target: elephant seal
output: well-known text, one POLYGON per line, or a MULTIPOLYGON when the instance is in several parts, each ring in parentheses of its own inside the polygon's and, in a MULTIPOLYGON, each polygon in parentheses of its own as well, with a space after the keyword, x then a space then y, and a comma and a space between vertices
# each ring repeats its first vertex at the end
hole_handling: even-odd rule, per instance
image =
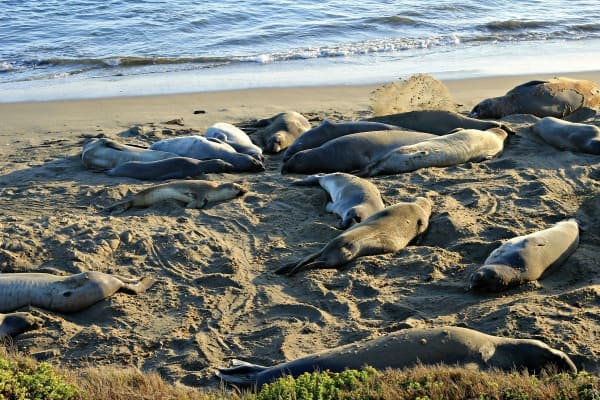
POLYGON ((142 162, 162 160, 177 156, 177 155, 169 152, 146 149, 121 144, 113 140, 105 138, 93 139, 84 145, 81 157, 83 165, 88 169, 107 170, 129 161, 144 161, 142 162))
POLYGON ((518 285, 528 281, 537 280, 549 267, 561 265, 575 250, 579 243, 579 228, 577 222, 573 219, 559 222, 550 228, 523 236, 516 237, 507 241, 489 255, 480 268, 470 276, 470 290, 488 292, 498 292, 518 285))
POLYGON ((186 208, 202 208, 209 202, 214 202, 227 200, 244 195, 247 190, 235 183, 219 183, 201 180, 179 180, 161 184, 154 185, 139 192, 134 195, 129 199, 118 202, 106 208, 105 211, 110 211, 121 206, 124 211, 132 207, 147 207, 159 202, 169 200, 175 200, 184 202, 186 208))
POLYGON ((255 137, 265 152, 274 154, 284 150, 293 143, 295 139, 308 130, 311 126, 308 120, 302 115, 294 111, 291 111, 278 114, 270 118, 260 120, 254 125, 260 129, 254 132, 253 137, 255 137))
POLYGON ((397 252, 402 249, 418 235, 426 231, 431 213, 432 202, 424 197, 417 197, 414 202, 401 202, 379 211, 360 223, 353 226, 333 239, 321 250, 308 256, 300 261, 288 264, 276 270, 276 274, 285 274, 291 276, 303 270, 316 269, 338 268, 359 257, 397 252))
POLYGON ((585 80, 579 80, 562 77, 545 80, 533 80, 517 86, 502 96, 483 100, 472 109, 470 116, 476 118, 500 118, 513 114, 531 114, 541 117, 549 116, 562 118, 584 107, 597 108, 600 104, 600 88, 593 82, 585 80))
POLYGON ((560 149, 593 154, 600 155, 600 128, 594 125, 581 123, 574 123, 552 117, 545 117, 534 124, 531 128, 532 131, 540 136, 546 142, 560 149))
POLYGON ((348 122, 342 122, 336 123, 325 119, 319 126, 309 129, 297 138, 286 150, 282 159, 285 162, 295 154, 300 151, 318 147, 331 140, 339 137, 355 133, 372 131, 393 130, 400 129, 395 126, 377 122, 362 121, 348 122))
POLYGON ((192 135, 160 140, 152 144, 151 149, 164 151, 177 154, 178 156, 188 157, 200 160, 211 159, 220 159, 232 164, 237 171, 263 171, 264 167, 263 163, 255 158, 247 154, 238 153, 232 146, 218 139, 205 137, 196 135, 192 135))
POLYGON ((408 172, 427 167, 444 167, 456 165, 471 161, 477 162, 492 158, 503 150, 504 141, 508 134, 500 128, 494 128, 484 131, 473 129, 460 129, 453 133, 420 142, 412 145, 402 146, 391 151, 370 163, 364 170, 358 173, 359 176, 372 176, 408 172))
POLYGON ((82 310, 103 299, 110 296, 118 291, 123 291, 135 294, 140 294, 147 290, 154 282, 153 278, 147 277, 140 279, 129 279, 93 271, 89 271, 69 276, 59 276, 46 273, 20 273, 0 274, 0 312, 8 312, 29 305, 55 311, 67 313, 82 310))
POLYGON ((246 133, 237 127, 231 124, 223 122, 218 122, 208 128, 205 133, 205 137, 218 139, 230 145, 238 152, 247 154, 259 160, 263 161, 262 149, 254 144, 246 133))
POLYGON ((503 123, 494 121, 484 121, 474 118, 468 117, 453 111, 435 110, 420 110, 369 118, 368 121, 371 121, 389 124, 408 129, 440 135, 450 132, 458 128, 469 129, 487 130, 494 128, 500 128, 511 134, 515 133, 510 127, 503 123))
POLYGON ((403 130, 387 130, 385 131, 374 131, 351 134, 334 139, 316 148, 300 151, 294 155, 283 164, 281 173, 302 173, 309 174, 321 172, 351 172, 363 169, 373 160, 395 148, 402 146, 417 143, 437 136, 427 133, 403 130))
POLYGON ((517 339, 494 336, 467 328, 446 326, 434 328, 415 328, 403 330, 365 341, 354 343, 315 353, 270 367, 266 367, 235 360, 231 368, 218 368, 217 376, 228 384, 259 387, 286 375, 297 377, 306 372, 322 371, 341 372, 347 369, 360 369, 368 365, 380 370, 388 368, 398 369, 415 366, 419 364, 430 365, 444 364, 452 366, 457 364, 466 367, 482 369, 500 369, 506 371, 525 369, 532 373, 538 373, 545 368, 555 368, 559 371, 576 373, 577 369, 574 363, 564 352, 550 347, 539 340, 527 339, 517 339))
POLYGON ((319 184, 329 194, 331 201, 327 203, 326 208, 327 212, 332 212, 339 215, 342 219, 340 226, 341 229, 346 229, 355 223, 359 223, 365 220, 371 215, 385 208, 379 191, 375 185, 368 181, 352 175, 344 173, 332 173, 330 174, 323 174, 313 175, 303 180, 297 181, 292 184, 297 185, 305 185, 307 186, 319 184))
POLYGON ((181 157, 178 156, 168 159, 150 162, 143 162, 133 161, 122 164, 108 171, 108 175, 133 178, 145 180, 157 180, 180 179, 196 176, 208 173, 218 173, 235 171, 235 167, 231 164, 219 159, 203 160, 199 160, 186 157, 181 157))
POLYGON ((40 327, 43 323, 42 319, 36 317, 29 313, 23 312, 13 312, 15 313, 4 314, 0 314, 0 338, 5 337, 12 337, 17 335, 40 327))

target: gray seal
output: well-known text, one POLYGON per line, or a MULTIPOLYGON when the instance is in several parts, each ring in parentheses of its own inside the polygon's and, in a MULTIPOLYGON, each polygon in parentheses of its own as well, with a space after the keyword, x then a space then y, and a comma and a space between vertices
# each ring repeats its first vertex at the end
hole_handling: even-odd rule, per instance
POLYGON ((246 133, 237 127, 231 124, 223 122, 218 122, 208 128, 205 133, 205 137, 218 139, 230 145, 238 152, 250 155, 251 156, 262 161, 263 160, 262 149, 254 144, 246 133))
POLYGON ((285 274, 291 276, 303 270, 318 269, 339 268, 359 257, 397 252, 407 246, 416 236, 425 232, 428 227, 432 204, 430 200, 423 197, 417 197, 414 202, 401 202, 388 207, 372 215, 362 222, 353 226, 330 241, 319 251, 308 256, 300 261, 288 264, 276 270, 276 274, 285 274))
POLYGON ((374 184, 366 180, 350 174, 342 173, 333 173, 329 174, 323 174, 313 175, 303 180, 297 181, 292 184, 297 185, 319 185, 328 193, 331 200, 326 206, 326 211, 334 213, 338 215, 342 218, 340 225, 340 229, 346 229, 355 223, 359 223, 365 220, 373 214, 385 208, 380 192, 374 184))
POLYGON ((344 136, 331 140, 316 148, 301 151, 295 154, 283 164, 281 173, 299 173, 310 174, 322 172, 349 172, 361 170, 367 166, 373 160, 398 147, 412 144, 436 137, 436 135, 427 133, 403 130, 387 130, 383 131, 374 131, 357 133, 344 136))
POLYGON ((278 114, 270 118, 260 120, 254 125, 259 128, 253 135, 262 147, 265 152, 274 154, 282 151, 289 147, 297 138, 311 127, 309 121, 302 115, 294 111, 291 111, 278 114))
POLYGON ((416 328, 403 330, 373 339, 346 345, 315 353, 270 367, 234 360, 232 368, 218 368, 217 376, 228 384, 248 386, 260 386, 287 375, 297 377, 306 372, 322 371, 341 372, 347 369, 360 369, 367 365, 380 370, 388 368, 401 369, 422 364, 430 366, 444 364, 451 366, 458 364, 465 367, 475 367, 482 370, 499 369, 506 371, 519 370, 527 370, 532 373, 538 373, 545 368, 555 368, 559 371, 577 373, 577 368, 568 355, 561 351, 550 347, 541 341, 530 339, 516 339, 489 335, 475 330, 461 327, 439 327, 435 328, 416 328))
POLYGON ((592 154, 600 155, 600 128, 590 124, 570 122, 552 117, 545 117, 534 124, 530 129, 542 138, 546 142, 559 149, 592 154))
POLYGON ((199 160, 186 157, 181 157, 177 156, 163 160, 148 162, 133 161, 122 164, 108 171, 108 175, 114 176, 134 178, 144 180, 160 180, 192 178, 209 173, 219 173, 235 171, 235 167, 231 164, 219 159, 205 160, 199 160))
POLYGON ((0 274, 0 312, 6 312, 30 305, 54 311, 67 313, 82 310, 120 291, 136 294, 143 293, 154 283, 154 279, 147 277, 140 279, 130 279, 93 271, 89 271, 69 276, 59 276, 46 273, 20 273, 0 274))
POLYGON ((166 159, 177 156, 177 155, 169 152, 159 151, 121 144, 111 139, 105 138, 93 139, 85 144, 81 156, 82 162, 85 167, 89 169, 105 170, 110 169, 129 161, 154 161, 166 159))
POLYGON ((13 312, 15 313, 4 314, 0 314, 0 339, 4 337, 12 337, 25 332, 39 328, 43 323, 42 319, 36 317, 29 313, 23 312, 13 312))
POLYGON ((480 268, 470 276, 470 289, 485 292, 498 292, 521 284, 525 282, 537 280, 548 268, 561 265, 575 250, 579 243, 579 232, 578 223, 573 219, 558 222, 550 228, 523 236, 518 236, 507 241, 491 253, 480 268))

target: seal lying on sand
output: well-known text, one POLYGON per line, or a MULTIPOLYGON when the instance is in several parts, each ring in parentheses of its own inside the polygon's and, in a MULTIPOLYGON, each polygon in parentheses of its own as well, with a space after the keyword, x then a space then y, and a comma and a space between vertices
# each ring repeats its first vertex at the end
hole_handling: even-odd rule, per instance
POLYGON ((23 312, 13 312, 15 313, 4 314, 0 314, 0 338, 7 336, 11 337, 37 328, 42 326, 43 322, 40 318, 36 317, 29 313, 23 312))
POLYGON ((137 193, 130 199, 118 202, 106 208, 106 212, 122 206, 124 211, 132 207, 147 207, 159 202, 169 200, 175 200, 184 202, 186 208, 202 208, 209 202, 214 202, 232 199, 244 195, 247 191, 237 183, 219 183, 201 180, 179 180, 152 186, 137 193))
POLYGON ((263 171, 264 167, 263 163, 255 158, 247 154, 238 153, 232 146, 218 139, 212 138, 206 138, 202 136, 192 135, 160 140, 149 147, 154 150, 159 150, 174 153, 180 156, 188 157, 200 160, 211 159, 221 159, 233 165, 237 171, 263 171))
POLYGON ((143 293, 154 283, 154 279, 147 277, 140 279, 128 279, 99 272, 89 271, 69 276, 60 276, 44 273, 18 273, 0 274, 0 312, 6 312, 30 305, 54 311, 69 313, 82 310, 105 298, 110 296, 118 291, 123 291, 135 294, 143 293))
POLYGON ((399 129, 398 127, 382 123, 365 121, 345 122, 336 123, 325 119, 319 126, 309 129, 296 139, 286 150, 282 159, 285 162, 295 154, 300 151, 318 147, 327 142, 333 139, 355 133, 372 131, 393 130, 399 129))
POLYGON ((262 149, 254 144, 246 133, 232 124, 221 122, 219 122, 214 124, 206 130, 205 137, 218 139, 230 145, 238 152, 247 154, 259 160, 263 161, 262 149))
POLYGON ((412 367, 420 363, 426 365, 446 364, 485 369, 495 368, 507 371, 525 369, 532 373, 538 373, 545 368, 555 368, 559 371, 576 372, 577 368, 569 357, 561 351, 550 347, 539 340, 525 339, 514 339, 489 335, 475 330, 459 327, 441 327, 437 328, 417 328, 403 330, 370 340, 342 346, 308 355, 298 359, 267 367, 234 360, 234 366, 227 368, 219 368, 217 376, 227 383, 237 385, 255 385, 260 386, 286 375, 297 377, 305 372, 324 371, 340 372, 346 369, 359 369, 368 365, 378 369, 412 367))
POLYGON ((83 165, 87 168, 92 169, 104 170, 113 168, 121 164, 131 161, 142 161, 144 162, 161 160, 177 156, 178 155, 168 152, 152 150, 131 146, 121 144, 113 140, 105 138, 93 139, 84 145, 81 157, 83 165))
POLYGON ((561 118, 566 116, 584 107, 595 108, 600 105, 600 88, 593 82, 585 80, 578 80, 562 77, 546 80, 534 80, 515 87, 503 96, 486 99, 475 106, 469 116, 476 118, 500 118, 513 114, 531 114, 541 117, 551 116, 561 118))
POLYGON ((324 174, 314 175, 302 180, 292 183, 295 185, 314 185, 318 184, 329 193, 331 201, 327 203, 326 208, 327 212, 332 212, 339 215, 342 219, 340 226, 341 229, 346 229, 354 223, 359 223, 365 220, 373 214, 385 208, 379 191, 375 185, 368 181, 346 173, 334 173, 330 174, 324 174))
POLYGON ((269 118, 258 121, 255 126, 260 128, 253 135, 262 147, 265 152, 270 153, 278 153, 284 150, 293 143, 295 139, 308 130, 311 126, 308 120, 302 115, 294 111, 281 113, 269 118))
POLYGON ((420 132, 401 130, 387 130, 385 131, 376 131, 364 132, 347 135, 329 141, 319 147, 298 152, 283 164, 281 173, 302 173, 309 174, 321 172, 349 172, 361 170, 375 159, 395 148, 416 143, 436 137, 436 135, 420 132))
POLYGON ((446 167, 460 164, 471 161, 477 162, 492 158, 503 150, 504 141, 508 134, 500 128, 494 128, 484 131, 473 129, 460 129, 453 133, 427 140, 411 145, 403 146, 393 150, 372 162, 362 171, 357 175, 362 176, 372 176, 408 172, 427 167, 446 167))
POLYGON ((234 166, 231 164, 219 159, 205 160, 199 160, 186 157, 176 157, 150 162, 143 162, 133 161, 122 164, 108 171, 108 175, 127 177, 145 180, 159 180, 191 178, 208 173, 213 173, 230 172, 235 170, 234 166))
POLYGON ((578 223, 573 219, 558 222, 553 227, 527 235, 516 237, 507 241, 491 253, 480 268, 470 276, 470 289, 488 292, 495 292, 507 289, 529 281, 537 280, 549 267, 561 265, 575 250, 579 243, 579 232, 578 223))
POLYGON ((423 197, 419 197, 413 202, 402 202, 388 207, 372 215, 362 222, 350 228, 333 239, 320 251, 312 254, 300 261, 288 264, 276 270, 276 274, 286 274, 290 276, 304 270, 315 269, 338 268, 359 257, 396 252, 402 249, 419 234, 423 233, 427 229, 432 205, 431 201, 423 197))
POLYGON ((593 154, 600 155, 600 128, 594 125, 570 122, 552 117, 545 117, 534 124, 530 129, 537 134, 548 143, 560 149, 593 154))

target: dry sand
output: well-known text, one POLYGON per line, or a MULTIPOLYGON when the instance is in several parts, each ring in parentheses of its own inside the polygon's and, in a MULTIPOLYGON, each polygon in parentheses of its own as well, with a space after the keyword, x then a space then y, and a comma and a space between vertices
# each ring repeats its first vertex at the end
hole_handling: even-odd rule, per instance
MULTIPOLYGON (((215 121, 236 123, 294 109, 316 124, 322 119, 351 120, 370 116, 369 95, 376 86, 267 89, 183 95, 40 103, 0 104, 0 267, 3 272, 25 272, 50 267, 68 274, 91 269, 128 276, 153 275, 158 281, 148 292, 137 297, 119 293, 79 313, 64 315, 39 309, 31 309, 46 321, 43 328, 15 337, 14 346, 39 358, 76 367, 92 364, 134 365, 144 370, 156 370, 169 380, 196 386, 217 385, 213 367, 227 365, 231 357, 269 365, 323 349, 377 336, 406 327, 465 326, 499 336, 539 339, 568 353, 580 368, 600 372, 600 157, 556 150, 528 132, 531 117, 513 116, 507 119, 517 131, 501 156, 486 162, 371 179, 391 203, 425 195, 435 202, 430 227, 420 244, 394 254, 362 258, 341 270, 312 271, 290 278, 273 274, 274 269, 316 250, 337 234, 338 217, 325 212, 326 195, 321 189, 289 186, 295 175, 280 175, 281 155, 268 156, 264 174, 210 174, 207 179, 242 182, 251 191, 244 197, 200 210, 184 209, 172 202, 114 215, 103 213, 102 208, 149 184, 135 179, 115 178, 83 169, 79 156, 85 136, 103 134, 121 141, 146 145, 160 138, 203 131, 215 121), (564 265, 549 272, 539 281, 500 294, 480 295, 465 291, 468 277, 503 240, 545 228, 567 217, 577 217, 584 225, 580 246, 564 265), (146 127, 140 135, 128 131, 134 124, 146 127), (163 123, 181 117, 185 126, 163 123)), ((515 76, 443 82, 464 112, 485 97, 500 95, 532 77, 515 76)), ((600 82, 600 73, 566 75, 600 82)))

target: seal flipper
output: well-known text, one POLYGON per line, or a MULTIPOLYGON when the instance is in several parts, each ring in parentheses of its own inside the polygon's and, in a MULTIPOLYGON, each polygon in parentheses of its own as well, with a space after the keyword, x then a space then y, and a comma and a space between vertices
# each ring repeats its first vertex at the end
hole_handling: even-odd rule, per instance
POLYGON ((139 294, 143 293, 150 287, 154 284, 156 280, 151 277, 145 277, 138 281, 132 281, 131 279, 127 279, 118 277, 123 283, 119 291, 127 292, 133 294, 139 294))
POLYGON ((218 370, 216 373, 217 377, 230 384, 232 384, 248 386, 257 384, 257 375, 261 372, 268 369, 269 367, 258 365, 235 359, 232 362, 232 366, 227 368, 217 368, 218 370))

